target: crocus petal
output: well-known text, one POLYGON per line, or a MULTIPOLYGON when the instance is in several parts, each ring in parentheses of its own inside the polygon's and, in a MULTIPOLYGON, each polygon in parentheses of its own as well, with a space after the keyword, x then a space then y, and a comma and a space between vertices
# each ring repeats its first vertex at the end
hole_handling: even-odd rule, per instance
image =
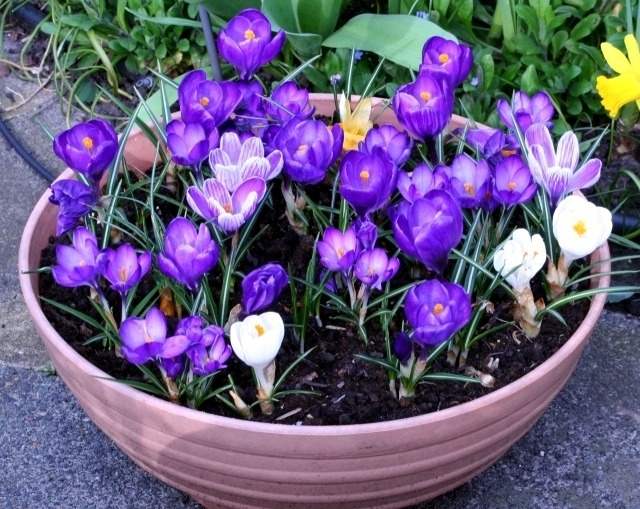
POLYGON ((565 192, 569 193, 575 190, 580 189, 588 188, 597 183, 600 177, 602 162, 598 159, 591 159, 584 164, 579 170, 574 173, 565 192))

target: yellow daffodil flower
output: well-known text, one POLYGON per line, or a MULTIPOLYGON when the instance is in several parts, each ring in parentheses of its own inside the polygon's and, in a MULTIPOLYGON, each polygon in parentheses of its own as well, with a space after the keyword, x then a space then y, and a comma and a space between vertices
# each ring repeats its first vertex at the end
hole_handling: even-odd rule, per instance
POLYGON ((356 150, 360 141, 363 141, 367 132, 371 129, 373 125, 370 119, 371 111, 372 107, 370 98, 361 98, 352 113, 350 104, 343 92, 340 98, 339 105, 340 125, 344 133, 343 153, 349 150, 356 150))
POLYGON ((611 68, 620 75, 613 78, 608 78, 604 76, 598 76, 596 83, 596 87, 602 99, 602 104, 612 117, 617 116, 621 107, 635 100, 640 109, 640 50, 636 38, 632 35, 626 35, 624 40, 627 51, 628 58, 619 50, 609 43, 602 43, 601 47, 604 57, 611 68))

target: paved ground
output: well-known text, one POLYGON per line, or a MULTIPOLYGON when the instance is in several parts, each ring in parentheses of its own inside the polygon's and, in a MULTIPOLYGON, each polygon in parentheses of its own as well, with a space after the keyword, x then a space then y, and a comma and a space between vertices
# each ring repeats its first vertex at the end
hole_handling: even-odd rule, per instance
MULTIPOLYGON (((19 287, 17 271, 17 253, 22 228, 34 203, 47 187, 45 181, 34 173, 0 137, 0 316, 0 508, 25 509, 56 508, 199 508, 190 498, 154 479, 135 465, 98 430, 78 406, 59 378, 46 375, 47 357, 26 312, 19 287)), ((601 508, 640 509, 640 321, 627 315, 605 312, 571 380, 534 428, 488 471, 453 492, 420 505, 414 509, 507 509, 556 508, 597 509, 601 508)), ((44 166, 56 174, 63 168, 50 151, 50 143, 37 124, 38 119, 55 133, 65 128, 54 93, 43 91, 31 102, 10 115, 3 115, 12 131, 44 166)), ((32 86, 9 77, 0 79, 0 106, 10 106, 5 95, 12 90, 28 96, 32 86)))

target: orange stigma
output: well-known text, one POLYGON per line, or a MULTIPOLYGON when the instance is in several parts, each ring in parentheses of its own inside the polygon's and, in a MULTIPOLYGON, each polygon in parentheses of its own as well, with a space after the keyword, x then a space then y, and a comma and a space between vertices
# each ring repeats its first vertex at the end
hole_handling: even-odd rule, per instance
POLYGON ((341 259, 344 255, 344 250, 342 248, 338 248, 337 251, 338 258, 341 259))
POLYGON ((150 336, 146 336, 145 338, 145 342, 148 343, 154 342, 153 341, 153 340, 150 336))
POLYGON ((371 268, 367 270, 367 274, 369 275, 373 275, 375 274, 375 270, 372 268, 371 268))
POLYGON ((364 185, 366 185, 370 176, 369 172, 366 171, 366 170, 362 170, 359 175, 364 185))
POLYGON ((232 212, 232 204, 230 203, 228 203, 222 206, 225 211, 225 212, 230 213, 232 212))
POLYGON ((507 187, 511 191, 513 191, 516 187, 517 186, 515 182, 510 182, 507 187))
POLYGON ((199 103, 204 107, 206 107, 209 103, 210 102, 208 97, 204 97, 200 99, 199 103))
POLYGON ((89 137, 84 137, 82 141, 83 145, 90 151, 92 150, 93 146, 93 140, 89 137))
POLYGON ((438 315, 444 310, 444 306, 441 304, 439 303, 435 305, 433 309, 433 313, 436 315, 438 315))
POLYGON ((119 277, 122 282, 126 282, 127 280, 127 271, 125 267, 122 267, 119 272, 119 277))
POLYGON ((87 265, 86 261, 85 260, 81 260, 79 263, 80 266, 83 267, 87 265))
POLYGON ((580 220, 574 224, 573 227, 574 231, 580 236, 584 235, 587 231, 587 228, 584 222, 585 221, 580 220))
POLYGON ((262 325, 258 324, 256 324, 255 327, 259 337, 263 335, 266 331, 264 327, 262 325))
POLYGON ((474 197, 475 195, 475 190, 472 183, 465 183, 464 186, 464 188, 466 192, 470 197, 474 197))
POLYGON ((422 99, 426 102, 430 100, 431 99, 431 95, 430 93, 425 91, 426 92, 422 92, 419 94, 422 99))
POLYGON ((304 144, 300 145, 299 144, 298 151, 304 151, 308 149, 308 145, 304 144))
POLYGON ((502 155, 507 156, 513 155, 516 154, 516 150, 515 150, 504 149, 500 151, 502 155))
POLYGON ((439 62, 443 64, 447 62, 450 58, 447 54, 441 54, 439 57, 439 62))
POLYGON ((255 33, 250 29, 249 29, 244 32, 244 38, 247 40, 251 40, 255 38, 255 33))

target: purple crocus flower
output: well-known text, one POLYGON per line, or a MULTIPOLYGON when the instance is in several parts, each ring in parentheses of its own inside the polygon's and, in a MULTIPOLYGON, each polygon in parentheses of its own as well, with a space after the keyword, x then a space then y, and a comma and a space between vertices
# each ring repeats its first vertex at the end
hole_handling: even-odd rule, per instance
POLYGON ((374 287, 379 290, 382 290, 382 284, 392 278, 398 271, 400 264, 399 260, 396 258, 389 259, 384 249, 378 248, 361 252, 354 267, 354 276, 369 288, 374 287))
POLYGON ((179 377, 183 374, 185 367, 185 363, 186 355, 179 355, 171 358, 160 358, 160 365, 165 372, 167 377, 175 379, 179 377))
POLYGON ((325 177, 327 170, 335 161, 341 153, 344 135, 340 126, 335 125, 330 129, 320 120, 303 120, 299 117, 294 117, 282 127, 272 142, 273 147, 282 152, 284 161, 284 170, 292 180, 304 185, 318 183, 325 177))
POLYGON ((462 286, 454 283, 441 283, 436 280, 428 280, 410 289, 404 303, 405 314, 409 323, 414 329, 413 340, 423 348, 423 354, 426 349, 434 347, 448 340, 466 325, 471 315, 471 299, 462 286))
POLYGON ((448 125, 453 112, 454 100, 452 90, 446 81, 439 81, 427 74, 420 74, 413 83, 401 86, 397 90, 392 100, 393 109, 401 126, 416 138, 423 141, 432 140, 448 125))
POLYGON ((418 199, 422 198, 425 194, 434 189, 442 189, 446 190, 450 189, 449 178, 447 174, 448 169, 443 165, 438 165, 433 171, 426 163, 420 163, 413 171, 411 175, 403 171, 398 172, 397 189, 408 202, 412 203, 418 199))
POLYGON ((123 297, 146 275, 151 266, 152 258, 150 252, 145 252, 138 256, 134 248, 128 244, 123 244, 116 251, 110 248, 104 249, 108 259, 103 276, 111 283, 111 288, 115 291, 119 292, 123 297))
POLYGON ((233 349, 224 341, 224 333, 216 336, 212 344, 207 348, 200 345, 196 346, 188 355, 192 362, 192 370, 195 375, 206 376, 216 372, 227 367, 225 363, 231 355, 233 349))
POLYGON ((530 98, 525 92, 517 91, 514 95, 513 105, 511 107, 506 100, 502 99, 498 100, 497 105, 497 111, 502 122, 511 130, 515 130, 512 118, 514 118, 520 130, 524 135, 530 126, 538 123, 545 124, 548 129, 553 129, 553 123, 549 121, 553 118, 555 112, 554 107, 549 97, 545 92, 541 91, 530 98))
POLYGON ((268 156, 264 158, 264 147, 260 138, 252 136, 241 142, 240 138, 235 132, 227 132, 222 135, 219 148, 214 149, 209 156, 209 163, 216 178, 232 193, 239 187, 241 183, 252 177, 258 177, 265 181, 269 180, 280 174, 283 166, 282 152, 276 150, 272 151, 268 156))
POLYGON ((477 163, 467 154, 459 154, 454 159, 451 165, 448 169, 448 173, 451 189, 451 193, 458 201, 461 207, 466 208, 475 208, 481 205, 487 194, 492 192, 491 172, 487 163, 484 159, 480 159, 477 163))
POLYGON ((419 70, 420 74, 427 73, 439 80, 443 79, 447 81, 451 89, 454 89, 464 81, 470 72, 473 62, 472 50, 467 46, 438 36, 435 36, 428 39, 423 47, 422 56, 422 63, 419 70))
POLYGON ((299 89, 294 81, 286 81, 278 86, 272 93, 270 100, 263 99, 263 107, 268 116, 274 119, 282 122, 286 122, 293 116, 300 116, 305 119, 309 117, 316 109, 308 106, 309 96, 307 89, 299 89))
POLYGON ((496 165, 494 172, 494 190, 493 195, 497 201, 507 207, 526 202, 532 199, 536 192, 537 186, 532 180, 531 172, 519 155, 510 155, 501 162, 496 165))
POLYGON ((225 122, 236 108, 242 98, 241 93, 236 84, 227 81, 219 82, 207 80, 205 70, 193 70, 187 74, 179 85, 178 94, 181 111, 182 121, 186 123, 200 123, 206 132, 210 132, 225 122))
POLYGON ((220 31, 217 42, 219 52, 222 57, 234 66, 241 80, 249 80, 259 68, 273 60, 280 51, 285 41, 285 34, 283 30, 279 30, 275 37, 271 39, 271 26, 265 15, 255 9, 246 9, 240 13, 229 22, 226 28, 220 31))
POLYGON ((242 289, 243 293, 242 300, 243 311, 250 315, 271 305, 278 297, 282 291, 289 283, 289 276, 279 264, 273 264, 269 263, 262 266, 246 275, 242 282, 242 289))
POLYGON ((353 208, 359 216, 363 216, 379 209, 386 203, 396 187, 398 170, 392 161, 385 157, 384 149, 377 147, 373 150, 374 156, 357 151, 348 151, 344 156, 341 163, 339 175, 340 181, 340 192, 342 196, 353 208))
POLYGON ((192 209, 199 215, 207 221, 214 220, 216 225, 225 232, 236 232, 253 214, 257 205, 262 199, 266 192, 266 184, 264 180, 258 177, 253 177, 244 181, 231 195, 220 181, 213 179, 207 179, 204 183, 202 190, 194 186, 189 188, 187 192, 187 201, 192 209))
POLYGON ((53 204, 59 206, 59 210, 56 227, 56 236, 59 236, 71 229, 75 226, 78 220, 88 214, 97 202, 95 191, 90 186, 75 180, 65 179, 54 182, 50 187, 52 194, 48 200, 53 204))
POLYGON ((349 228, 343 233, 334 227, 329 227, 325 230, 322 241, 317 242, 317 249, 321 265, 326 268, 332 271, 341 272, 346 275, 350 273, 358 253, 358 243, 356 233, 354 228, 349 228))
POLYGON ((412 204, 405 201, 401 202, 396 209, 390 207, 389 214, 395 239, 401 250, 419 260, 429 269, 441 275, 445 268, 451 251, 461 241, 463 226, 463 218, 461 209, 457 202, 447 191, 439 190, 432 190, 412 204))
POLYGON ((396 339, 394 345, 394 353, 398 359, 402 364, 406 366, 411 358, 413 351, 413 342, 407 333, 402 331, 397 334, 396 339))
POLYGON ((217 245, 211 238, 211 234, 205 224, 201 224, 198 231, 190 221, 182 216, 171 221, 165 233, 164 248, 165 254, 159 253, 157 260, 160 271, 167 276, 171 277, 194 292, 197 290, 204 274, 213 268, 217 262, 219 251, 217 245))
POLYGON ((186 124, 179 120, 173 120, 166 126, 167 144, 172 156, 172 160, 177 164, 183 166, 192 166, 198 175, 201 163, 207 158, 212 150, 218 146, 219 140, 218 130, 214 128, 208 133, 200 123, 190 123, 186 124))
POLYGON ((390 124, 386 124, 376 128, 370 129, 367 133, 364 140, 359 145, 359 150, 368 154, 373 154, 374 147, 381 147, 389 158, 396 166, 401 167, 410 157, 413 146, 413 140, 406 132, 400 131, 394 126, 390 124))
POLYGON ((122 340, 121 352, 125 359, 134 364, 143 364, 151 360, 157 361, 161 358, 173 358, 181 355, 187 347, 186 339, 182 336, 167 339, 167 325, 165 316, 157 307, 151 307, 144 318, 132 317, 124 320, 120 327, 119 333, 122 340))
POLYGON ((60 245, 56 247, 56 256, 58 264, 52 267, 52 274, 57 283, 66 287, 74 287, 86 285, 100 291, 99 277, 104 271, 108 258, 106 253, 100 251, 95 234, 83 227, 79 227, 73 232, 72 246, 60 245))
POLYGON ((565 195, 575 190, 586 188, 592 186, 599 180, 602 163, 597 159, 591 159, 583 164, 577 171, 580 155, 578 139, 572 131, 568 131, 561 137, 555 150, 548 128, 542 124, 535 124, 525 133, 525 139, 528 152, 529 167, 536 183, 542 187, 550 197, 551 206, 556 206, 565 195))
POLYGON ((378 229, 376 224, 372 222, 370 216, 366 215, 364 216, 360 216, 352 222, 352 227, 355 231, 360 247, 364 250, 369 250, 374 248, 378 235, 378 229))
POLYGON ((111 164, 116 156, 118 148, 117 136, 111 125, 101 119, 94 119, 85 123, 78 124, 56 136, 53 142, 53 149, 56 155, 61 159, 72 169, 82 174, 97 187, 104 172, 111 164))

